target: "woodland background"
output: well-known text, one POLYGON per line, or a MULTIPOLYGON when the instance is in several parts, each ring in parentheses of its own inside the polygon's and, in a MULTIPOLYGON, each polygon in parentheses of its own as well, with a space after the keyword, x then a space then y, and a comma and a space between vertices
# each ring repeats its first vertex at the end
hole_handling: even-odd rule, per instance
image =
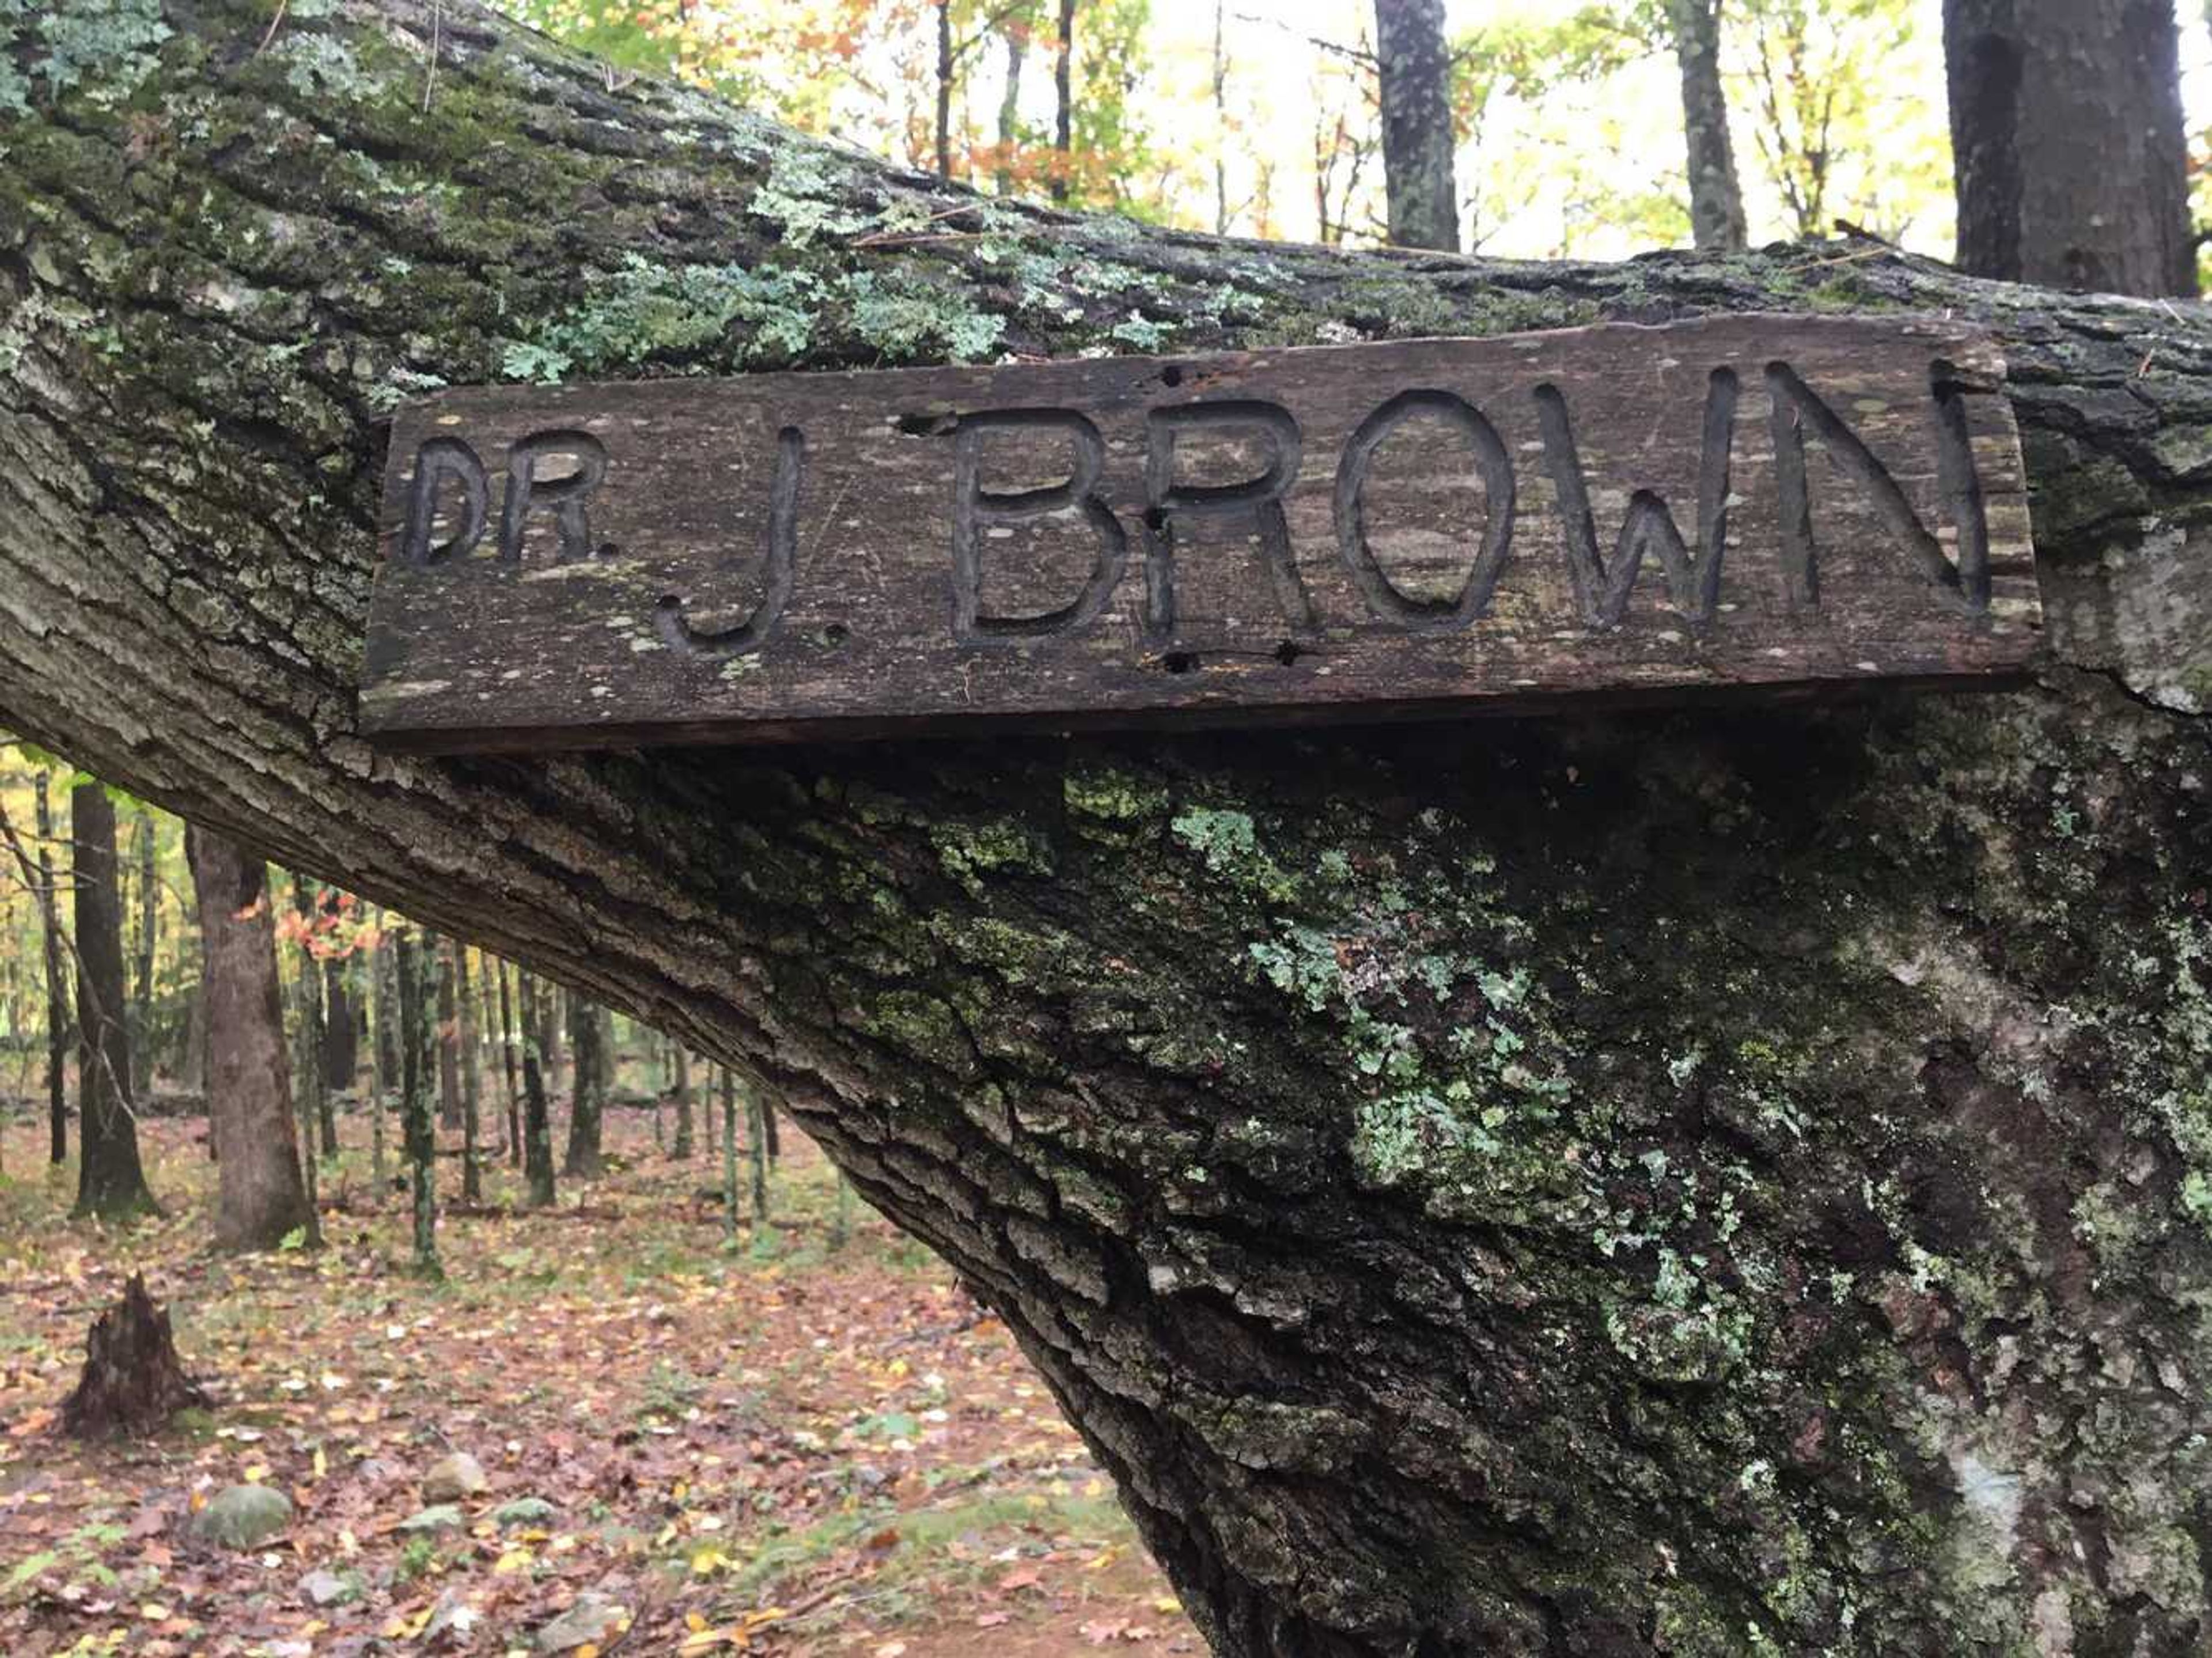
MULTIPOLYGON (((1199 1647, 1074 1439, 1002 1333, 927 1255, 866 1212, 757 1087, 630 1021, 347 893, 189 840, 180 820, 17 743, 0 757, 0 1643, 11 1651, 357 1651, 386 1641, 562 1650, 788 1649, 907 1654, 1199 1647), (210 1390, 167 1441, 79 1451, 52 1437, 88 1318, 141 1270, 171 1308, 186 1365, 210 1390), (209 1080, 223 1052, 262 1077, 261 1117, 293 1172, 240 1197, 210 1161, 209 1080), (283 1493, 285 1524, 241 1549, 207 1548, 202 1516, 241 1486, 283 1493), (216 890, 258 974, 220 1004, 207 938, 216 890), (131 1167, 85 1165, 82 1117, 123 1102, 131 1167), (109 1057, 82 1045, 87 1007, 122 1035, 109 1057), (87 920, 112 931, 119 960, 88 959, 87 920)), ((979 189, 1256 239, 1376 245, 1389 234, 1372 10, 1354 0, 1158 5, 1146 0, 511 1, 514 14, 629 74, 679 76, 785 122, 979 189)), ((1448 12, 1460 246, 1539 258, 1618 258, 1691 240, 1670 7, 1654 0, 1536 7, 1491 0, 1448 12)), ((1750 241, 1822 237, 1835 228, 1944 258, 1954 220, 1939 9, 1924 0, 1729 0, 1719 46, 1750 241)), ((2184 30, 2184 98, 2197 107, 2212 40, 2197 19, 2184 30)), ((1156 343, 1140 309, 1115 336, 1137 350, 1156 343)), ((511 361, 516 378, 558 378, 572 363, 511 361)), ((2192 191, 2208 136, 2191 118, 2192 191)))

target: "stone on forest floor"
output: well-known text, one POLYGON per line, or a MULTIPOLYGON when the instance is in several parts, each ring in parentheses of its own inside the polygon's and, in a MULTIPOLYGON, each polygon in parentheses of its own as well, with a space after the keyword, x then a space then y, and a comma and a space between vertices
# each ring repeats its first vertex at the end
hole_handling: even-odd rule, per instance
POLYGON ((195 1538, 236 1550, 252 1550, 283 1532, 292 1521, 293 1504, 283 1493, 263 1485, 233 1485, 215 1495, 191 1521, 191 1532, 195 1538))
POLYGON ((441 1503, 428 1507, 399 1521, 398 1530, 432 1533, 460 1529, 465 1522, 461 1509, 454 1503, 441 1503))
POLYGON ((554 1504, 532 1495, 515 1498, 501 1504, 494 1511, 493 1519, 502 1527, 547 1523, 556 1517, 556 1510, 554 1504))
POLYGON ((432 1504, 455 1502, 482 1494, 489 1489, 489 1482, 479 1463, 465 1452, 453 1454, 435 1463, 426 1472, 422 1482, 422 1493, 426 1502, 432 1504))
POLYGON ((343 1603, 359 1597, 362 1588, 358 1577, 351 1574, 340 1574, 324 1569, 318 1569, 307 1574, 300 1582, 299 1588, 303 1597, 319 1608, 343 1603))
POLYGON ((587 1590, 567 1610, 539 1629, 535 1635, 536 1649, 543 1653, 558 1653, 604 1641, 623 1619, 625 1610, 605 1595, 587 1590))

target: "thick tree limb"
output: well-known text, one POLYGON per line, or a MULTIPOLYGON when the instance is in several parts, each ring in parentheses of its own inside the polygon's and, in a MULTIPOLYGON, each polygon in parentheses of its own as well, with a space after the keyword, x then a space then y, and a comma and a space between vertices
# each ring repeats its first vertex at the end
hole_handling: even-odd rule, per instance
POLYGON ((121 36, 55 99, 39 18, 9 23, 33 106, 0 131, 0 714, 40 741, 196 819, 556 975, 772 1080, 873 1202, 945 1253, 1032 1353, 1224 1654, 2188 1651, 2208 1630, 2212 995, 2207 697, 2212 695, 2212 335, 2200 310, 1980 285, 1874 249, 1544 267, 1228 244, 983 201, 793 138, 686 91, 631 83, 463 6, 348 0, 270 27, 260 5, 177 3, 151 49, 121 36), (1967 312, 2003 334, 2030 455, 2056 662, 2039 689, 1996 699, 1458 726, 1370 735, 434 762, 375 755, 353 732, 353 703, 385 411, 410 389, 520 374, 624 374, 1455 332, 1789 306, 1967 312))

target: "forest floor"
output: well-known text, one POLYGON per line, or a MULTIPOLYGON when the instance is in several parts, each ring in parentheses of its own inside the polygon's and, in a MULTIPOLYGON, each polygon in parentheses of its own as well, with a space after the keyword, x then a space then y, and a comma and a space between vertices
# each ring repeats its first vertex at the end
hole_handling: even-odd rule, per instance
POLYGON ((442 1284, 410 1276, 404 1197, 373 1187, 362 1116, 342 1119, 343 1154, 322 1174, 327 1248, 228 1259, 209 1248, 212 1179, 203 1120, 154 1118, 142 1126, 150 1180, 167 1216, 122 1231, 68 1220, 75 1166, 48 1173, 35 1121, 7 1121, 0 1186, 0 1653, 296 1655, 405 1652, 750 1653, 810 1658, 1057 1658, 1058 1654, 1201 1654, 1205 1647, 1139 1546, 1109 1485, 997 1320, 981 1312, 934 1258, 857 1201, 845 1205, 820 1153, 787 1127, 768 1224, 724 1242, 717 1158, 678 1163, 657 1151, 649 1110, 610 1110, 606 1177, 564 1184, 556 1212, 522 1212, 516 1175, 491 1161, 486 1206, 440 1218, 442 1284), (59 1436, 57 1408, 76 1380, 88 1324, 137 1269, 173 1316, 179 1353, 214 1399, 155 1440, 88 1448, 59 1436), (256 1552, 233 1553, 193 1539, 188 1521, 216 1491, 240 1482, 271 1485, 297 1505, 289 1530, 256 1552), (420 1488, 426 1471, 456 1450, 478 1460, 489 1488, 441 1516, 420 1488))

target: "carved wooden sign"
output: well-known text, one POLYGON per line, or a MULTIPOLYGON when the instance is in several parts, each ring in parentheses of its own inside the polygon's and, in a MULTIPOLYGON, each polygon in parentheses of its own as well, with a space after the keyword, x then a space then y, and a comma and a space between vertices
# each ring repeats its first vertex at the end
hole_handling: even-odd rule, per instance
POLYGON ((361 704, 362 729, 386 743, 434 751, 895 734, 964 728, 1382 718, 1724 687, 1802 689, 1871 679, 1990 680, 2031 661, 2039 624, 2021 460, 1996 349, 1975 330, 1928 321, 1758 315, 1677 324, 1209 355, 443 392, 395 420, 361 704))

